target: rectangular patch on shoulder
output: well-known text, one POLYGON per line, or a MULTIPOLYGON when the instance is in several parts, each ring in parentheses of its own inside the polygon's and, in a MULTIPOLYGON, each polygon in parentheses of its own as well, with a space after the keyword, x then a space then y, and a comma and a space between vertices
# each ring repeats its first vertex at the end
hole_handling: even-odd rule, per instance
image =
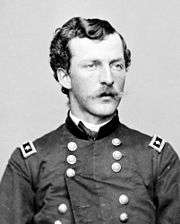
POLYGON ((35 148, 33 143, 31 141, 27 141, 29 142, 25 143, 20 147, 23 157, 26 158, 35 153, 37 153, 37 152, 36 148, 35 148))
POLYGON ((163 139, 159 136, 155 134, 154 135, 150 143, 149 142, 149 146, 150 146, 154 149, 158 151, 160 153, 162 150, 165 144, 165 140, 163 139))

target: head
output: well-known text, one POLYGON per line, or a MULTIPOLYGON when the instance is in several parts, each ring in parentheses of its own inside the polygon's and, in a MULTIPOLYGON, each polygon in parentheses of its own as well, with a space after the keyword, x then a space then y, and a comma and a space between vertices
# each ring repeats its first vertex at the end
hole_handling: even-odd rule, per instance
MULTIPOLYGON (((121 74, 126 72, 131 62, 130 57, 131 55, 122 35, 113 28, 110 23, 104 20, 96 19, 86 19, 78 17, 75 17, 56 30, 55 35, 51 43, 50 50, 50 64, 56 80, 61 83, 62 88, 62 92, 68 96, 70 100, 70 105, 74 100, 78 101, 79 100, 74 98, 81 98, 80 94, 78 95, 76 91, 78 87, 82 91, 83 83, 80 82, 84 81, 84 92, 87 92, 87 87, 85 83, 89 78, 89 86, 93 78, 92 73, 98 76, 109 72, 116 75, 111 79, 123 78, 117 75, 118 70, 122 65, 121 74), (113 72, 105 71, 109 68, 105 68, 107 64, 111 67, 111 65, 114 69, 116 64, 116 71, 113 72), (84 80, 81 80, 81 73, 84 73, 84 80), (111 54, 109 58, 105 57, 110 53, 111 54), (82 84, 82 86, 79 86, 78 82, 82 84), (98 72, 95 67, 99 69, 98 72), (86 67, 87 70, 83 69, 86 67)), ((115 107, 120 103, 120 93, 117 97, 118 88, 115 90, 114 86, 115 80, 110 80, 110 84, 101 80, 101 85, 98 86, 94 93, 94 97, 102 94, 107 95, 105 101, 108 101, 108 97, 116 98, 117 96, 115 107)), ((124 82, 121 88, 121 91, 124 87, 124 82)), ((108 107, 108 103, 106 102, 106 106, 108 107)), ((84 102, 77 102, 82 104, 84 102)), ((120 83, 117 79, 116 82, 120 83)), ((100 109, 104 110, 103 107, 100 109)))

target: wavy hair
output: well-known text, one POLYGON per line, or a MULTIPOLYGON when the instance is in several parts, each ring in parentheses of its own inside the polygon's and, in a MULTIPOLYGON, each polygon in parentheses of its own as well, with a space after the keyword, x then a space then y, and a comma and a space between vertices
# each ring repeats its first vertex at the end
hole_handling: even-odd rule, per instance
MULTIPOLYGON (((126 69, 130 66, 131 60, 131 53, 129 49, 128 49, 125 41, 121 34, 115 30, 109 22, 105 20, 101 20, 96 18, 91 19, 87 19, 79 17, 74 17, 68 21, 61 27, 56 29, 55 34, 52 41, 51 40, 50 51, 50 65, 54 73, 54 78, 55 76, 56 81, 58 81, 57 71, 60 67, 68 72, 69 72, 71 55, 70 48, 69 50, 68 44, 70 40, 76 37, 83 38, 88 38, 92 40, 103 40, 106 36, 110 34, 117 33, 119 36, 122 42, 123 51, 125 63, 125 67, 126 69)), ((63 87, 61 89, 63 93, 68 95, 69 91, 69 90, 63 87)))

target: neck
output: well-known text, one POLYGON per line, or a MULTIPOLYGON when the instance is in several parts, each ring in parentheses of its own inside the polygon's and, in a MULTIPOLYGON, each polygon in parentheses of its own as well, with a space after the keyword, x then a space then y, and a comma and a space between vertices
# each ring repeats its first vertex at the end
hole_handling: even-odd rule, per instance
POLYGON ((93 114, 79 113, 75 110, 71 109, 71 113, 75 116, 81 120, 91 124, 98 125, 106 122, 112 119, 115 113, 111 115, 107 116, 98 116, 93 114))

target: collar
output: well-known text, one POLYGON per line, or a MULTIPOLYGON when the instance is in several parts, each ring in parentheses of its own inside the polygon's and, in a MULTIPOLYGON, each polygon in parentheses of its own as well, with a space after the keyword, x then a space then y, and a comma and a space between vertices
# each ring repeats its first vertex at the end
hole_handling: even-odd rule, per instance
POLYGON ((79 122, 81 121, 84 125, 84 126, 92 131, 97 132, 98 132, 100 128, 109 122, 110 120, 107 121, 100 124, 93 124, 85 121, 81 119, 80 119, 74 115, 73 115, 71 111, 70 110, 69 115, 70 117, 74 123, 78 126, 79 122))
MULTIPOLYGON (((119 120, 118 113, 117 110, 114 116, 108 123, 104 124, 100 128, 98 133, 96 139, 100 139, 109 135, 116 130, 120 123, 119 120)), ((86 140, 90 139, 88 135, 81 130, 72 119, 70 116, 70 112, 69 111, 66 119, 65 124, 68 130, 75 136, 80 139, 84 139, 86 140)))

